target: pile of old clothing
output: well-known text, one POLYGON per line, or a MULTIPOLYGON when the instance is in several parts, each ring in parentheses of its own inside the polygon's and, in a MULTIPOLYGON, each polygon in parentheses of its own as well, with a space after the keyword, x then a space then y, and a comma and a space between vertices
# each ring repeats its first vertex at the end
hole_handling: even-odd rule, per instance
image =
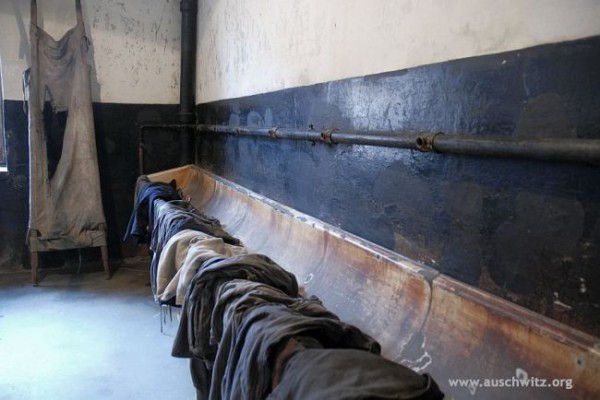
MULTIPOLYGON (((190 203, 176 200, 168 202, 158 199, 154 203, 154 226, 149 248, 153 253, 151 268, 151 285, 156 298, 167 302, 161 286, 159 290, 157 279, 161 268, 161 280, 165 277, 165 269, 180 268, 184 266, 176 264, 171 266, 167 264, 168 258, 163 259, 163 263, 160 263, 163 251, 165 247, 177 246, 177 241, 183 237, 173 238, 179 233, 185 231, 194 231, 206 234, 206 238, 210 237, 219 239, 217 246, 213 246, 215 250, 222 248, 227 250, 224 255, 234 254, 238 251, 225 247, 225 243, 232 246, 239 246, 240 242, 225 231, 218 220, 208 217, 194 209, 190 203)), ((187 270, 194 271, 200 264, 187 265, 187 270)), ((178 282, 180 275, 173 275, 169 281, 177 279, 176 285, 184 286, 178 282)), ((202 246, 206 247, 205 241, 202 246)))
POLYGON ((174 356, 191 358, 191 372, 199 399, 405 399, 442 399, 443 395, 429 375, 420 375, 380 356, 380 346, 375 340, 355 327, 341 321, 315 297, 300 297, 295 277, 264 255, 243 254, 231 257, 215 257, 202 263, 190 283, 172 353, 174 356))
POLYGON ((134 207, 124 240, 135 237, 141 242, 149 242, 149 247, 152 257, 150 269, 150 281, 155 298, 158 302, 176 305, 181 305, 188 285, 197 268, 204 261, 218 255, 226 257, 246 252, 239 241, 225 231, 218 220, 205 215, 194 208, 189 202, 182 200, 175 183, 149 182, 147 177, 141 176, 136 185, 136 197, 134 207))
POLYGON ((184 229, 171 237, 162 250, 156 268, 156 287, 155 296, 158 301, 179 306, 183 304, 191 280, 202 263, 214 257, 230 257, 248 253, 243 246, 228 244, 224 239, 215 237, 196 230, 184 229))
POLYGON ((126 237, 134 236, 149 242, 152 254, 151 281, 155 299, 162 304, 182 306, 182 312, 172 352, 172 356, 190 358, 192 379, 199 399, 303 399, 442 399, 443 395, 429 375, 420 375, 380 356, 380 345, 372 338, 354 326, 345 323, 325 308, 318 298, 301 296, 295 276, 264 255, 251 254, 223 229, 219 221, 195 210, 190 203, 182 200, 174 184, 154 183, 138 179, 136 202, 126 237))
POLYGON ((154 202, 159 199, 165 201, 182 200, 177 190, 175 180, 168 184, 160 182, 150 182, 146 176, 141 176, 137 179, 135 193, 134 208, 123 240, 135 237, 140 243, 148 241, 152 233, 150 230, 154 225, 154 202))

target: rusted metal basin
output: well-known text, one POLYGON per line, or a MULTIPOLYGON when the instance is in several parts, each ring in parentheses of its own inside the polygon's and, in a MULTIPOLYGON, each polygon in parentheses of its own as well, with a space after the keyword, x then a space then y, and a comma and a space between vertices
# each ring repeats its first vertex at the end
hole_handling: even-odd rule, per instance
POLYGON ((220 220, 229 233, 239 238, 250 251, 265 254, 296 275, 307 295, 315 295, 344 321, 354 324, 377 339, 382 345, 384 356, 419 371, 431 373, 449 399, 475 398, 498 399, 591 399, 600 397, 600 339, 578 331, 490 294, 440 274, 435 270, 255 193, 195 166, 188 166, 149 175, 150 180, 168 182, 174 179, 197 209, 220 220))

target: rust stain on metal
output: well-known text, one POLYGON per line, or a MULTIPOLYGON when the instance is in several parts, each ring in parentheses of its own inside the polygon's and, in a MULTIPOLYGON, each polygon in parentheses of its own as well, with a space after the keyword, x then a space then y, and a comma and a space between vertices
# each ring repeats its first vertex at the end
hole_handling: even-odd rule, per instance
POLYGON ((511 398, 536 399, 557 398, 580 399, 593 398, 600 390, 600 340, 504 300, 494 295, 439 274, 435 270, 411 261, 395 253, 276 202, 193 166, 189 166, 151 175, 150 180, 167 182, 174 178, 195 206, 207 214, 219 218, 229 232, 242 240, 249 250, 265 254, 296 275, 308 295, 315 295, 343 320, 354 324, 380 341, 385 356, 410 366, 416 370, 430 372, 449 398, 467 398, 474 395, 482 398, 505 399, 506 391, 475 387, 450 387, 449 379, 468 378, 483 379, 488 378, 535 377, 543 379, 571 379, 574 391, 559 387, 543 388, 523 388, 511 391, 511 398))

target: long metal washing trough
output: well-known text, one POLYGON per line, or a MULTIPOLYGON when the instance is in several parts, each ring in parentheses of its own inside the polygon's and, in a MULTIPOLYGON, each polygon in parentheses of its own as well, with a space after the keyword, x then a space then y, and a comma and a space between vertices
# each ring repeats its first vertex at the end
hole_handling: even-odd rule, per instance
POLYGON ((421 372, 429 372, 436 380, 449 399, 475 398, 504 399, 507 395, 514 399, 591 399, 600 394, 600 339, 574 329, 439 273, 435 270, 253 192, 195 166, 186 166, 149 175, 150 180, 168 182, 174 178, 193 205, 206 214, 218 218, 230 234, 239 238, 250 251, 266 254, 296 276, 308 295, 317 295, 326 306, 343 320, 353 324, 374 337, 381 343, 384 356, 421 372), (503 390, 485 387, 499 384, 502 379, 503 390), (454 379, 479 379, 479 381, 459 382, 454 379), (539 387, 543 378, 544 384, 557 387, 539 387))

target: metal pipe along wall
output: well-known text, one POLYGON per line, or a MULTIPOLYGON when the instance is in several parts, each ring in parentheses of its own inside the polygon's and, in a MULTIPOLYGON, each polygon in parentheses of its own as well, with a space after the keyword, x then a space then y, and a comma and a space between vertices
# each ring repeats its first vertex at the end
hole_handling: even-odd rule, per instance
MULTIPOLYGON (((179 120, 182 125, 195 124, 195 96, 197 32, 197 20, 198 0, 182 0, 180 4, 181 16, 181 58, 180 81, 180 99, 179 120)), ((194 130, 184 125, 181 129, 181 165, 186 165, 194 162, 195 152, 194 130)))
POLYGON ((477 136, 471 135, 434 133, 358 132, 341 131, 333 128, 321 131, 311 130, 300 130, 292 128, 256 128, 239 126, 178 124, 153 124, 140 126, 140 158, 143 159, 143 132, 147 130, 159 130, 163 129, 180 130, 185 136, 189 130, 201 133, 259 137, 275 139, 300 140, 333 144, 368 145, 372 146, 407 149, 444 154, 453 154, 486 157, 528 159, 532 160, 562 162, 580 162, 600 165, 600 139, 546 138, 521 138, 490 136, 477 136))
POLYGON ((196 131, 202 133, 232 134, 236 135, 265 137, 273 139, 288 139, 297 140, 320 141, 331 144, 347 144, 366 145, 417 150, 424 152, 430 152, 488 157, 529 159, 533 160, 567 162, 582 162, 596 164, 600 164, 600 139, 546 138, 519 138, 507 137, 435 133, 407 134, 396 132, 346 132, 334 129, 327 129, 320 132, 312 130, 302 130, 287 128, 261 128, 239 127, 216 125, 196 125, 196 131))

